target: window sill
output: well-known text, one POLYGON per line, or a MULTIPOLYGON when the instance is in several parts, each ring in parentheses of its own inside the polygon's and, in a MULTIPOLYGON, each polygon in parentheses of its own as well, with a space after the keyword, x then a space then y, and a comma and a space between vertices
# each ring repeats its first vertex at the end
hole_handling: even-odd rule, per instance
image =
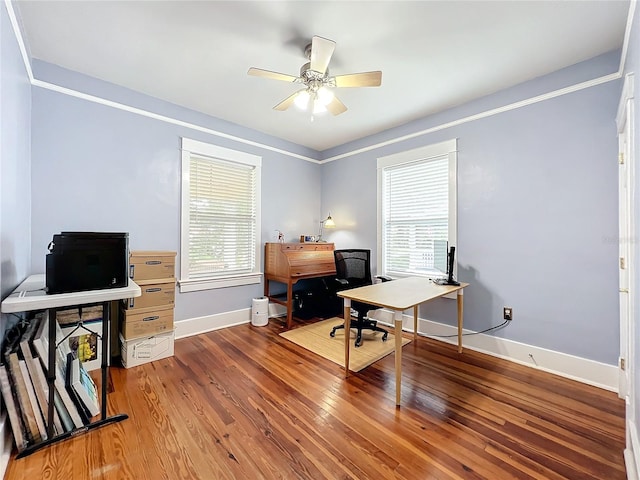
POLYGON ((178 281, 179 287, 181 293, 213 289, 256 284, 262 282, 262 273, 251 273, 253 274, 240 275, 217 278, 201 279, 193 280, 187 279, 178 281))

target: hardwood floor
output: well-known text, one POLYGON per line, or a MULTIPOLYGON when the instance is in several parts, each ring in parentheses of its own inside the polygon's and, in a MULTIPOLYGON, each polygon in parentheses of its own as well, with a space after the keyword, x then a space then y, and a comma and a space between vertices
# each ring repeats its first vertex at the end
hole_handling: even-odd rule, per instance
POLYGON ((401 409, 395 407, 394 358, 392 354, 345 380, 342 368, 278 336, 283 325, 273 318, 267 327, 238 326, 176 341, 174 357, 131 369, 111 368, 112 391, 108 396, 110 413, 128 413, 131 418, 63 441, 19 460, 12 458, 4 478, 9 480, 58 479, 148 480, 167 479, 491 479, 566 479, 613 480, 626 478, 623 460, 624 436, 624 404, 616 394, 468 350, 459 355, 454 346, 423 338, 403 348, 403 388, 401 409))

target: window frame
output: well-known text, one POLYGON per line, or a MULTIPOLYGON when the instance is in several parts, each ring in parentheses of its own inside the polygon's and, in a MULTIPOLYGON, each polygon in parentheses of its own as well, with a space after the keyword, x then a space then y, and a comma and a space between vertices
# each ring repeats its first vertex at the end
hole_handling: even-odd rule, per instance
MULTIPOLYGON (((457 246, 457 138, 449 140, 377 158, 377 269, 379 275, 388 275, 385 260, 384 227, 384 171, 388 168, 411 164, 418 162, 440 159, 446 156, 448 160, 448 240, 450 246, 457 246)), ((429 274, 421 275, 413 272, 400 275, 394 273, 394 277, 424 276, 426 278, 435 278, 435 275, 429 274)), ((454 277, 457 278, 458 254, 454 260, 454 277)))
POLYGON ((181 223, 180 264, 180 277, 178 281, 180 292, 188 292, 245 285, 261 283, 262 279, 261 266, 262 262, 261 235, 261 171, 262 157, 255 155, 183 137, 182 142, 181 189, 181 223), (191 192, 190 177, 190 166, 192 157, 208 158, 255 168, 255 225, 254 254, 255 262, 250 273, 236 274, 222 274, 204 278, 189 278, 189 236, 190 214, 189 209, 191 192))

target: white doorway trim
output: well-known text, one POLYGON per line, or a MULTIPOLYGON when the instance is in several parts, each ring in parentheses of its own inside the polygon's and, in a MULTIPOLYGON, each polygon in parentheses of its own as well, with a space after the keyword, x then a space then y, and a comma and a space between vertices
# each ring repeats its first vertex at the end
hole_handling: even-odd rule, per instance
POLYGON ((625 402, 626 445, 624 455, 628 479, 637 480, 640 463, 640 447, 637 426, 638 417, 635 378, 637 346, 636 333, 636 300, 637 288, 635 280, 638 256, 637 226, 635 220, 637 211, 636 202, 634 135, 634 74, 626 74, 616 118, 619 146, 619 255, 620 343, 619 378, 619 395, 625 402))

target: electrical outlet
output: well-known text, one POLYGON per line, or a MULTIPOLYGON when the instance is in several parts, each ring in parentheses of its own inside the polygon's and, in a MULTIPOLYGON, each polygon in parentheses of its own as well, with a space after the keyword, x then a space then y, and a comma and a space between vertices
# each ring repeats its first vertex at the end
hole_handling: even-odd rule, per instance
POLYGON ((511 307, 503 307, 503 316, 505 320, 510 321, 513 319, 513 312, 511 307))

